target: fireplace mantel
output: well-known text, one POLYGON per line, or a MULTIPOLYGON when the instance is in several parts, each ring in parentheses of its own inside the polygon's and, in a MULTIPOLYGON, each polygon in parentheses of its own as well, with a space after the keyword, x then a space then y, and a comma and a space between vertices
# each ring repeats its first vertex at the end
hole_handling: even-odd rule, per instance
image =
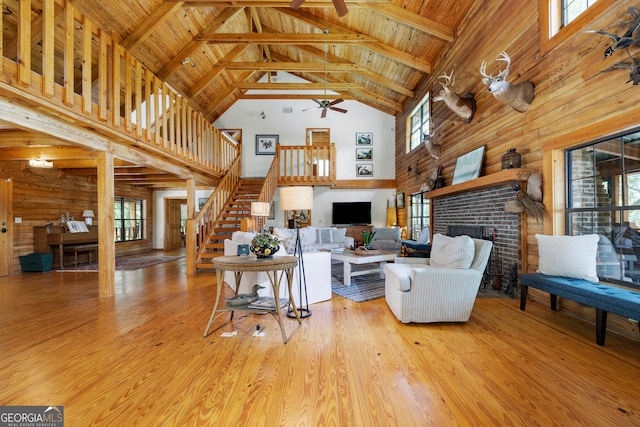
POLYGON ((495 186, 505 183, 512 182, 525 182, 533 171, 528 169, 515 168, 517 169, 506 169, 496 173, 480 177, 476 179, 465 182, 436 189, 424 194, 423 198, 433 199, 449 195, 495 186))

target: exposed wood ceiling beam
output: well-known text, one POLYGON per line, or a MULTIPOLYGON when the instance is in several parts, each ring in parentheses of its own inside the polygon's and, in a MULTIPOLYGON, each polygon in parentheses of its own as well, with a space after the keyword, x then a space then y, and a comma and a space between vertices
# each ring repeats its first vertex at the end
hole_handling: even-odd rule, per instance
MULTIPOLYGON (((283 99, 300 100, 307 100, 314 95, 306 94, 252 94, 246 93, 239 96, 238 99, 257 100, 279 100, 283 99)), ((323 94, 323 98, 331 100, 340 98, 346 100, 357 100, 354 96, 348 93, 333 95, 328 93, 325 97, 323 94)))
MULTIPOLYGON (((377 40, 376 43, 370 43, 359 45, 362 48, 371 50, 424 73, 430 74, 433 68, 431 62, 416 57, 405 52, 387 45, 377 40)), ((319 29, 328 29, 330 33, 358 34, 354 32, 350 32, 343 27, 332 23, 328 21, 306 13, 288 8, 277 8, 276 11, 296 19, 302 21, 319 29)))
POLYGON ((68 159, 80 159, 95 158, 96 152, 82 148, 70 146, 47 146, 45 147, 14 147, 0 148, 1 156, 3 160, 18 160, 41 159, 45 160, 68 159))
POLYGON ((196 36, 194 40, 204 40, 210 43, 222 44, 227 43, 235 44, 240 43, 269 44, 284 44, 288 45, 301 44, 321 44, 325 42, 330 43, 374 43, 378 42, 375 38, 356 33, 328 34, 317 33, 301 34, 275 33, 214 33, 196 36))
POLYGON ((177 9, 181 8, 184 2, 180 1, 173 3, 163 3, 150 15, 141 23, 137 25, 133 32, 128 35, 120 44, 127 50, 133 50, 169 18, 177 9))
MULTIPOLYGON (((325 87, 324 83, 271 83, 267 82, 263 83, 259 82, 237 82, 239 83, 232 84, 235 88, 245 90, 323 90, 325 87)), ((355 89, 361 89, 360 85, 353 83, 344 82, 342 83, 327 83, 326 88, 329 90, 337 91, 355 89)))
POLYGON ((192 98, 198 95, 203 90, 218 76, 227 68, 220 64, 229 63, 243 52, 249 46, 245 44, 236 46, 222 58, 221 63, 213 67, 197 82, 193 86, 188 89, 187 94, 188 97, 192 98))
MULTIPOLYGON (((453 28, 444 24, 405 9, 392 3, 387 0, 345 0, 347 7, 360 7, 371 8, 377 12, 418 30, 450 42, 455 41, 455 32, 453 28)), ((219 6, 223 5, 230 8, 239 7, 255 7, 290 8, 290 1, 286 0, 268 0, 264 1, 258 0, 191 0, 182 3, 186 6, 190 7, 201 6, 219 6)), ((333 8, 333 2, 325 0, 318 1, 306 0, 302 7, 307 8, 333 8)), ((165 2, 172 2, 177 0, 165 0, 165 2)))
MULTIPOLYGON (((201 40, 196 40, 194 38, 168 63, 156 74, 161 79, 165 79, 179 67, 184 59, 190 56, 208 42, 201 40)), ((200 34, 208 34, 216 31, 224 27, 224 25, 244 10, 244 8, 228 8, 223 11, 212 23, 203 30, 200 34)))
MULTIPOLYGON (((330 65, 334 65, 338 67, 347 65, 355 67, 353 71, 362 77, 375 81, 376 83, 406 96, 412 97, 416 96, 414 92, 395 81, 373 72, 365 68, 349 62, 348 61, 334 55, 326 53, 327 62, 327 71, 330 65)), ((297 46, 296 48, 308 54, 324 60, 325 54, 324 50, 316 48, 312 46, 297 46)))

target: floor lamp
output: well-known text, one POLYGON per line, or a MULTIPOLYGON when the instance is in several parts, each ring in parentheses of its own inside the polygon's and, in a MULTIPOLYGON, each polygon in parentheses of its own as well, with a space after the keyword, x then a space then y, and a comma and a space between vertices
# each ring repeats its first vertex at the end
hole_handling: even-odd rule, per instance
POLYGON ((270 210, 270 204, 265 202, 251 202, 251 216, 258 216, 259 225, 258 232, 260 233, 264 232, 263 218, 269 216, 270 210))
MULTIPOLYGON (((296 233, 296 242, 294 252, 294 256, 298 255, 298 274, 299 296, 300 302, 297 308, 301 318, 309 317, 312 313, 309 308, 307 292, 306 276, 305 271, 300 238, 300 210, 313 210, 313 187, 303 186, 298 186, 294 187, 282 187, 280 190, 280 208, 285 211, 298 211, 294 218, 296 233), (302 294, 304 284, 304 305, 302 294)), ((287 314, 288 317, 295 317, 294 312, 290 311, 287 314)))

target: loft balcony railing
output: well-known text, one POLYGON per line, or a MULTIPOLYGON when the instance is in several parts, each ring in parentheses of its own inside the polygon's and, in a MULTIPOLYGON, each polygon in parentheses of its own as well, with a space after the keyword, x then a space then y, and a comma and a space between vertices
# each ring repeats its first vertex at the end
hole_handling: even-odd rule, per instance
POLYGON ((156 155, 170 157, 172 161, 203 173, 222 177, 239 153, 237 144, 225 137, 198 112, 187 104, 187 100, 159 79, 118 43, 115 36, 95 26, 70 3, 57 0, 43 0, 34 8, 29 0, 17 0, 17 9, 8 14, 0 14, 0 26, 3 30, 0 45, 0 90, 29 103, 69 118, 81 125, 84 121, 92 129, 156 155), (34 19, 33 12, 42 10, 34 19))
POLYGON ((276 159, 278 171, 278 185, 332 185, 336 183, 336 150, 334 144, 314 146, 283 146, 278 144, 276 147, 276 159))

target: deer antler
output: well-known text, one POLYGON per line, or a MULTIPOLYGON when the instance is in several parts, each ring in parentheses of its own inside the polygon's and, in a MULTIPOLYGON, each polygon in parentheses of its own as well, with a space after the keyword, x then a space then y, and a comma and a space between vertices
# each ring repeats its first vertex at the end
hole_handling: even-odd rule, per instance
POLYGON ((498 77, 500 77, 504 80, 505 79, 509 76, 510 71, 510 59, 509 55, 505 52, 502 52, 501 56, 497 58, 497 60, 506 62, 507 64, 506 68, 502 71, 499 73, 498 77))
POLYGON ((453 78, 453 71, 454 73, 453 69, 449 75, 445 74, 438 77, 438 79, 444 79, 446 80, 440 82, 443 87, 447 86, 448 87, 453 87, 455 80, 455 78, 453 78))
POLYGON ((482 63, 479 71, 482 76, 490 80, 493 79, 493 76, 486 73, 486 67, 487 63, 488 62, 484 61, 482 63))

